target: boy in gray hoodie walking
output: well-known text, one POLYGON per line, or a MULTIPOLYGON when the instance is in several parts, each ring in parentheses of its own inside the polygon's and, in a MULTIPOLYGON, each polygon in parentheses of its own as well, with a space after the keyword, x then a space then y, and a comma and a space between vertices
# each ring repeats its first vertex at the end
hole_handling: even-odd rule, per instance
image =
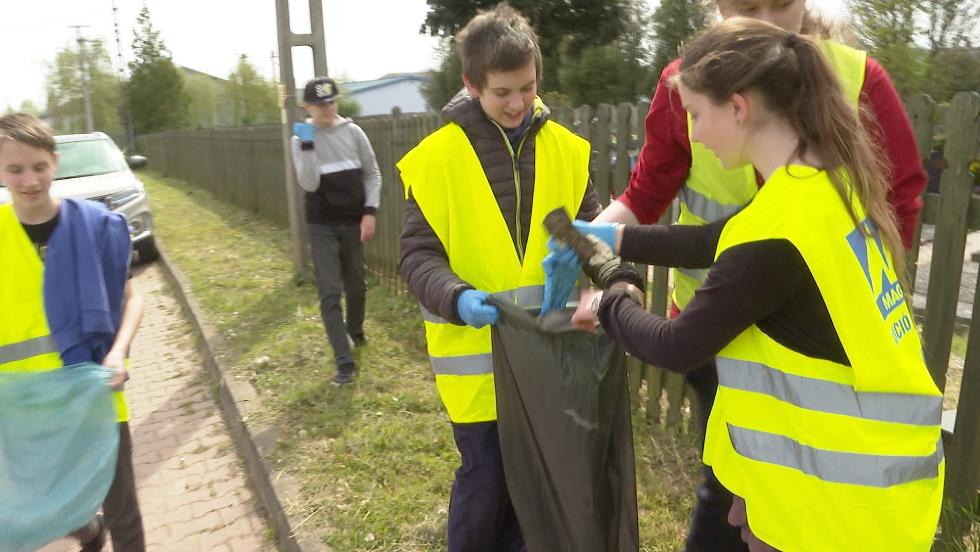
POLYGON ((337 385, 351 384, 356 368, 351 348, 365 344, 363 325, 365 314, 366 284, 364 278, 363 243, 373 238, 380 198, 381 176, 373 149, 363 130, 351 120, 337 115, 338 88, 331 78, 320 77, 307 82, 304 91, 304 107, 310 118, 305 122, 295 123, 293 129, 292 154, 298 182, 305 191, 305 215, 308 228, 323 323, 334 354, 337 371, 332 382, 337 385), (342 291, 346 296, 346 321, 340 305, 342 291))

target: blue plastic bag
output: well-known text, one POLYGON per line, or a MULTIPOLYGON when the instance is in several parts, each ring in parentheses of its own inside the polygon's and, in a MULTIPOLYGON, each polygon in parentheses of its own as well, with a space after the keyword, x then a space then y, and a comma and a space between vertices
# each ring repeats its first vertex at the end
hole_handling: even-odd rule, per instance
POLYGON ((0 552, 33 551, 82 527, 97 513, 108 492, 115 472, 119 440, 118 425, 111 391, 107 386, 112 374, 104 367, 91 363, 83 363, 45 372, 23 373, 0 373, 0 552))

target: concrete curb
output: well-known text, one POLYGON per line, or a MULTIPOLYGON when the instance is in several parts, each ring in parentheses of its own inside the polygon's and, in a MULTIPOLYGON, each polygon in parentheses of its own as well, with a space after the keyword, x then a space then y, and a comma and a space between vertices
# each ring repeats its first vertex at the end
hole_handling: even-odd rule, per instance
POLYGON ((196 345, 204 360, 212 381, 217 383, 218 402, 239 452, 245 460, 247 470, 269 519, 277 534, 278 547, 281 552, 330 552, 330 548, 315 537, 298 530, 305 520, 300 520, 286 512, 282 505, 298 500, 301 484, 288 474, 277 470, 264 458, 275 449, 278 441, 278 428, 250 418, 257 405, 257 393, 250 383, 227 376, 230 372, 216 352, 222 349, 223 338, 208 322, 193 294, 188 280, 181 270, 170 261, 157 236, 156 242, 160 251, 159 262, 165 277, 172 287, 184 314, 191 324, 196 337, 196 345))

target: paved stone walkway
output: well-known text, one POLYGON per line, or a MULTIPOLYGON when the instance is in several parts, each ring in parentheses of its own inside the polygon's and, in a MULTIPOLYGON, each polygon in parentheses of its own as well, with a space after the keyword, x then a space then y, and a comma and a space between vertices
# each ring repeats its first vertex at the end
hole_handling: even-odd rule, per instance
MULTIPOLYGON (((166 552, 262 552, 275 550, 274 544, 267 539, 266 523, 255 495, 246 484, 247 476, 211 392, 204 367, 193 345, 191 328, 184 318, 157 265, 136 267, 133 283, 145 300, 144 317, 132 350, 132 377, 126 388, 132 416, 130 426, 134 441, 134 466, 149 551, 166 552)), ((43 552, 65 552, 78 550, 77 544, 66 539, 43 548, 43 552)))

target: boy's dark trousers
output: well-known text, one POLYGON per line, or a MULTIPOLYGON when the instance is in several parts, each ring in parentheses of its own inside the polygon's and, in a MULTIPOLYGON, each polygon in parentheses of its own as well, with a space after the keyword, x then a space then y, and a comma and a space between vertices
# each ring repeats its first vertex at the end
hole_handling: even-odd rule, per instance
MULTIPOLYGON (((710 466, 703 466, 703 479, 696 492, 696 499, 685 547, 686 552, 747 552, 749 547, 741 540, 740 529, 729 525, 727 520, 734 496, 716 479, 710 466)), ((706 364, 686 374, 687 382, 694 391, 698 409, 695 413, 702 438, 706 431, 708 419, 718 387, 718 377, 715 363, 713 359, 706 364)))
POLYGON ((314 271, 319 293, 321 315, 328 339, 334 352, 337 367, 355 362, 347 335, 355 337, 363 335, 363 324, 365 315, 366 287, 364 272, 363 244, 360 240, 360 224, 312 224, 308 225, 314 271), (346 323, 340 302, 342 293, 346 295, 346 323))
POLYGON ((453 423, 454 438, 462 457, 462 465, 457 471, 452 487, 448 516, 448 552, 525 552, 526 548, 521 530, 507 490, 498 437, 497 422, 485 422, 461 424, 453 423))
POLYGON ((122 421, 119 425, 120 437, 118 459, 114 478, 102 507, 105 520, 110 532, 114 552, 145 552, 145 540, 140 509, 138 504, 132 460, 132 441, 128 423, 122 421))

